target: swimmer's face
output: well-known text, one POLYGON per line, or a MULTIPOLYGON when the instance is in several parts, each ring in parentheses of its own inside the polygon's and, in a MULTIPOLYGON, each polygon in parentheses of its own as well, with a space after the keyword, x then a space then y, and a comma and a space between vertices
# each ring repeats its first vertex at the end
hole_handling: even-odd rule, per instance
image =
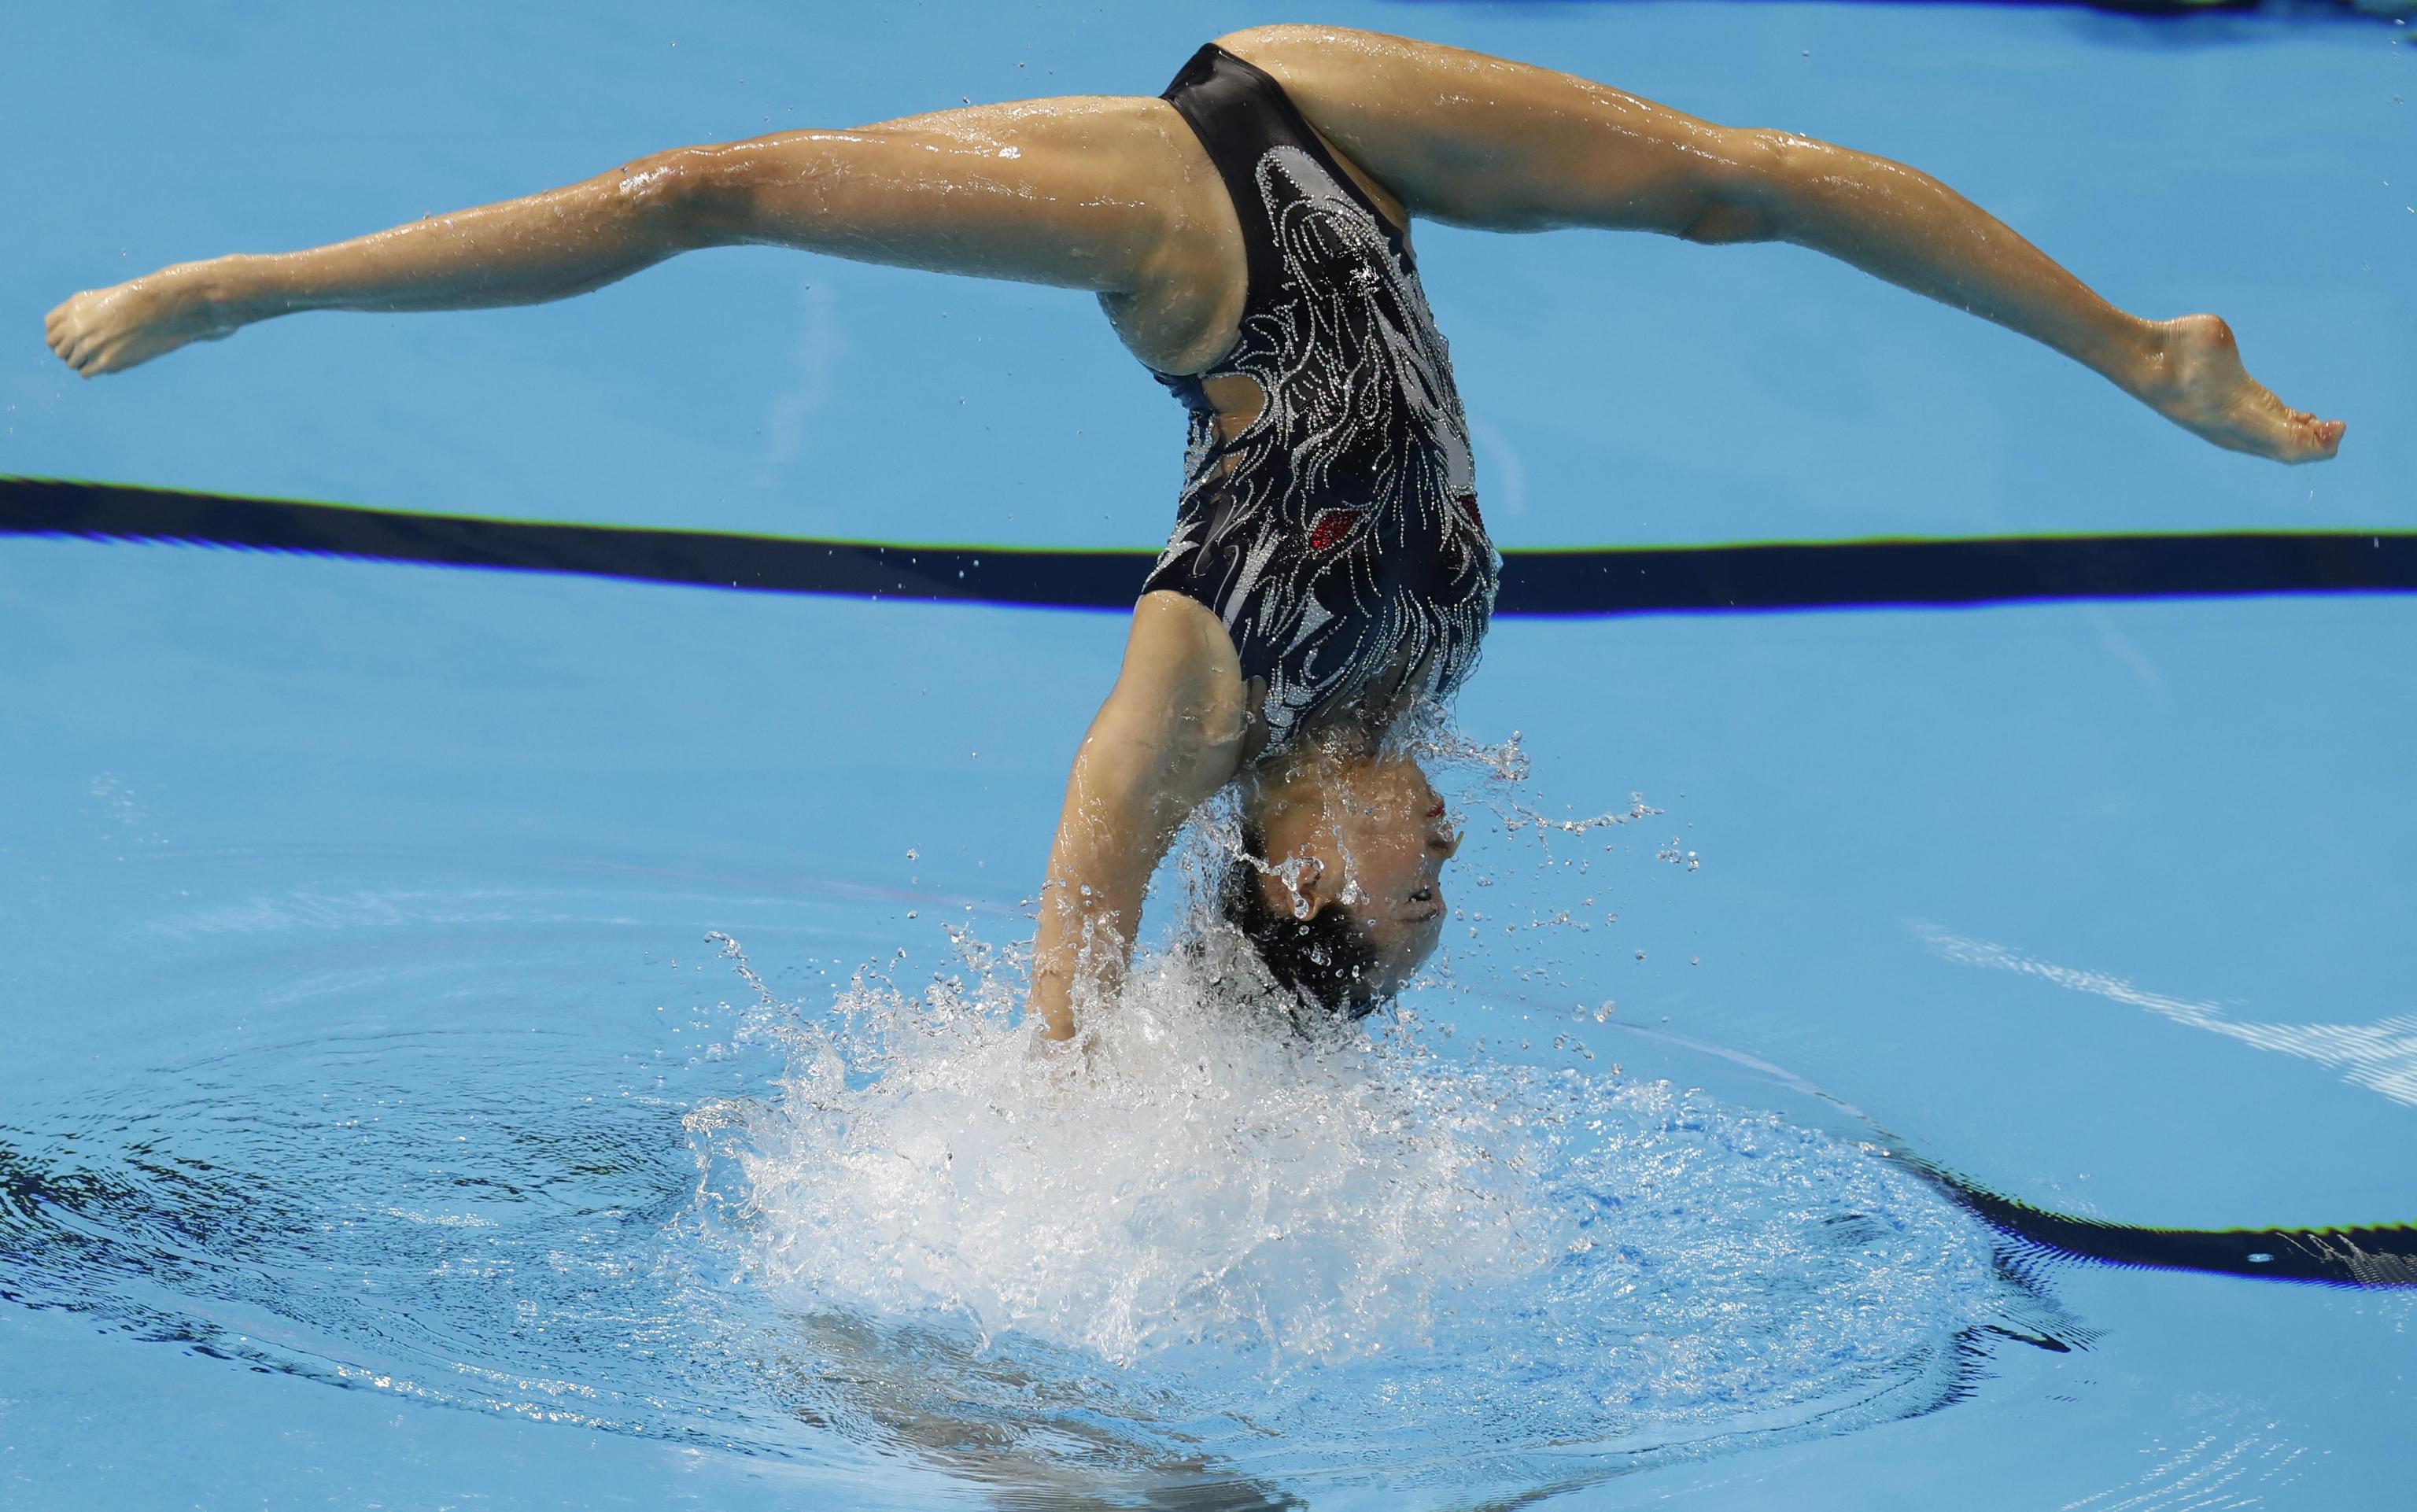
POLYGON ((1321 775, 1318 780, 1290 784, 1282 798, 1262 814, 1272 859, 1298 854, 1313 864, 1305 884, 1312 908, 1339 905, 1349 908, 1377 957, 1381 993, 1389 995, 1406 985, 1439 943, 1447 908, 1441 870, 1459 847, 1459 838, 1440 798, 1417 764, 1406 759, 1358 764, 1321 775))

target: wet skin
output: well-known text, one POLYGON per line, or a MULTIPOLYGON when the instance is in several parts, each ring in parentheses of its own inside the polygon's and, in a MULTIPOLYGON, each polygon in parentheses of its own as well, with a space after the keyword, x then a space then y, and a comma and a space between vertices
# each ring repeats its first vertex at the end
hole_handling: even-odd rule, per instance
MULTIPOLYGON (((455 310, 541 302, 585 293, 699 247, 763 243, 884 264, 1092 291, 1128 350, 1159 372, 1199 374, 1235 342, 1248 283, 1239 220, 1215 167, 1171 105, 1136 95, 1018 101, 655 153, 578 184, 294 253, 216 257, 68 297, 47 316, 44 338, 59 359, 85 377, 119 371, 275 316, 313 310, 455 310)), ((1504 232, 1576 228, 1649 231, 1707 244, 1779 240, 1805 247, 2054 348, 2212 445, 2288 463, 2332 458, 2345 426, 2286 405, 2244 370, 2230 326, 2210 313, 2148 321, 2117 309, 2008 227, 1913 167, 1781 130, 1720 126, 1589 80, 1462 50, 1342 27, 1257 26, 1218 40, 1274 77, 1386 214, 1504 232)), ((1119 981, 1151 870, 1192 809, 1243 773, 1253 732, 1230 637, 1209 611, 1172 594, 1148 594, 1136 608, 1119 682, 1077 750, 1042 895, 1029 1005, 1048 1039, 1073 1036, 1075 998, 1119 981)), ((1416 876, 1433 844, 1422 816, 1379 804, 1391 820, 1350 820, 1349 865, 1365 880, 1394 954, 1417 955, 1416 876)), ((1218 393, 1228 429, 1247 423, 1263 395, 1218 393)))
POLYGON ((1252 785, 1245 798, 1265 838, 1270 869, 1257 880, 1269 908, 1280 915, 1314 916, 1332 906, 1348 908, 1378 957, 1378 995, 1398 992, 1435 952, 1448 911, 1441 869, 1458 849, 1461 838, 1422 769, 1412 760, 1314 755, 1310 760, 1252 785))

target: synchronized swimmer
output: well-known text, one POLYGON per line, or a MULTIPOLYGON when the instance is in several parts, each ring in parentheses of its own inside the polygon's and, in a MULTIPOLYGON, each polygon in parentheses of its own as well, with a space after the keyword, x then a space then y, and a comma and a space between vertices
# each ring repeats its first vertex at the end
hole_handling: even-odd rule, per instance
POLYGON ((1190 408, 1190 441, 1176 527, 1135 607, 1119 677, 1077 750, 1047 868, 1028 1003, 1042 1043, 1074 1039, 1082 1011, 1121 982, 1150 874, 1197 807, 1237 783, 1244 845, 1219 899, 1269 978, 1306 1007, 1359 1016, 1394 993, 1436 947, 1445 909, 1439 871, 1458 841, 1402 735, 1467 679, 1487 627, 1499 565, 1478 507, 1464 414, 1407 239, 1413 217, 1508 233, 1575 227, 1651 231, 1706 244, 1788 240, 2010 328, 2081 362, 2166 417, 2221 446, 2291 463, 2333 457, 2345 427, 2285 406, 2245 372, 2226 323, 2209 314, 2150 322, 2117 310, 2006 226, 1914 168, 1785 132, 1722 128, 1588 80, 1460 50, 1337 27, 1250 28, 1200 49, 1161 97, 1076 97, 968 107, 844 130, 811 130, 658 153, 582 183, 304 251, 188 263, 67 300, 47 317, 48 344, 80 374, 112 373, 266 318, 308 310, 433 310, 535 303, 586 293, 682 251, 746 242, 1094 292, 1124 345, 1190 408))

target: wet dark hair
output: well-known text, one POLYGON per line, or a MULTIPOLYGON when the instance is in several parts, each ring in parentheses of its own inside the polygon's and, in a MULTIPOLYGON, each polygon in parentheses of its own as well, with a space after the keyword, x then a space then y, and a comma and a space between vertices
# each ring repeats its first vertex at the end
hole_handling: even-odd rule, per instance
MULTIPOLYGON (((1260 884, 1261 869, 1239 855, 1229 863, 1220 885, 1219 906, 1223 918, 1251 944, 1276 982, 1309 1003, 1345 1019, 1357 1020, 1374 1011, 1389 994, 1379 991, 1378 956, 1361 921, 1340 902, 1330 902, 1310 918, 1297 918, 1270 905, 1260 884)), ((1252 854, 1263 854, 1266 843, 1254 826, 1245 826, 1244 847, 1252 854)))

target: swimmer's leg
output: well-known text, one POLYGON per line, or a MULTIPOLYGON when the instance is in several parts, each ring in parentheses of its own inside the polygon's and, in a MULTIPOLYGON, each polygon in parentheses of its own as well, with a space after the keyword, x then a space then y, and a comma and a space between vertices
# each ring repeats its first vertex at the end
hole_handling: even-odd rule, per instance
POLYGON ((1200 278, 1176 231, 1193 201, 1178 191, 1193 181, 1213 189, 1214 174, 1178 115, 1155 98, 1087 97, 975 107, 836 131, 805 131, 659 153, 560 189, 439 216, 312 250, 179 265, 121 285, 77 295, 50 312, 46 336, 55 354, 85 376, 127 369, 194 340, 217 339, 261 319, 307 310, 439 310, 524 304, 564 298, 606 285, 684 250, 737 243, 779 244, 867 261, 1094 290, 1126 325, 1119 299, 1145 307, 1134 319, 1205 324, 1216 293, 1200 278))
POLYGON ((2344 427, 2286 407, 2242 370, 2228 326, 2212 314, 2147 322, 2116 309, 2011 230, 1932 177, 1893 161, 1780 131, 1725 129, 1583 79, 1450 48, 1327 26, 1272 26, 1236 33, 1224 44, 1276 75, 1316 128, 1418 214, 1490 230, 1523 231, 1575 226, 1649 230, 1708 243, 1778 239, 1807 246, 1925 295, 2005 325, 2082 362, 2169 418, 2219 446, 2290 462, 2333 455, 2344 427))

